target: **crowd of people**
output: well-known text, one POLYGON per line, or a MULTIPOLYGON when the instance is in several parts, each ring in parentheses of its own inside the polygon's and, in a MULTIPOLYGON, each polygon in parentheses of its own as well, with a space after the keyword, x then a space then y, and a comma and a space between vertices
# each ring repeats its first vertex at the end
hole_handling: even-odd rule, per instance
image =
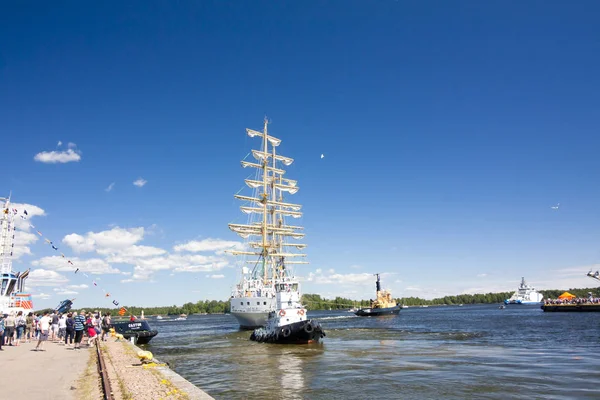
POLYGON ((574 304, 578 305, 591 304, 600 304, 600 297, 594 297, 591 293, 587 298, 579 297, 551 299, 545 299, 543 304, 550 305, 574 304))
POLYGON ((111 323, 111 313, 102 316, 83 310, 79 313, 75 312, 64 313, 52 312, 36 313, 30 312, 25 315, 24 311, 12 312, 8 314, 0 313, 0 351, 4 351, 3 346, 19 346, 23 343, 36 343, 35 351, 45 351, 44 345, 48 340, 75 349, 79 349, 85 336, 87 347, 92 346, 100 334, 100 340, 107 340, 111 323))

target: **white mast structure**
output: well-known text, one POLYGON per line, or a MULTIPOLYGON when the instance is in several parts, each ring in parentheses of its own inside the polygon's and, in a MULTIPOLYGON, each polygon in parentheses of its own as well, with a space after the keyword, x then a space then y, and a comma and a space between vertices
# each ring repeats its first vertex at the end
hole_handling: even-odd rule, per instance
POLYGON ((21 295, 25 288, 25 281, 29 274, 29 269, 23 273, 15 273, 12 268, 12 261, 14 248, 15 228, 14 219, 15 211, 10 208, 10 194, 8 198, 0 198, 3 206, 0 212, 0 268, 1 279, 0 288, 0 311, 4 312, 24 310, 22 303, 24 304, 22 297, 25 296, 28 301, 27 308, 30 308, 31 303, 29 295, 21 295), (20 298, 14 298, 17 294, 20 298))
MULTIPOLYGON (((3 204, 1 217, 0 244, 0 253, 1 267, 0 271, 2 275, 11 274, 12 272, 12 258, 14 247, 14 237, 15 233, 14 220, 14 212, 10 208, 10 196, 7 198, 0 198, 0 200, 3 204)), ((4 295, 4 286, 1 294, 4 295)))
POLYGON ((238 297, 244 301, 232 303, 232 314, 237 317, 241 325, 247 327, 264 325, 262 322, 251 323, 237 314, 253 312, 248 306, 269 305, 268 309, 254 309, 254 312, 262 314, 259 319, 266 321, 266 316, 273 308, 274 286, 277 281, 284 281, 293 277, 293 272, 287 265, 302 264, 309 264, 305 261, 287 260, 291 258, 306 257, 305 253, 289 252, 288 248, 293 247, 299 250, 306 248, 305 244, 285 242, 287 238, 302 239, 305 235, 300 232, 304 228, 300 226, 286 224, 285 217, 301 218, 302 214, 300 210, 302 205, 284 202, 283 193, 296 194, 299 189, 295 180, 284 178, 285 170, 278 167, 278 162, 288 167, 294 160, 276 153, 276 148, 281 144, 281 140, 268 134, 268 121, 265 117, 263 132, 246 129, 248 136, 262 138, 261 150, 252 150, 252 154, 258 163, 242 160, 241 164, 244 168, 249 167, 257 169, 256 179, 246 179, 245 184, 254 191, 253 196, 234 194, 235 198, 250 203, 240 207, 241 211, 251 216, 247 224, 229 223, 229 228, 243 238, 250 239, 246 244, 253 250, 230 251, 233 255, 256 256, 257 259, 245 261, 255 266, 249 283, 243 276, 242 285, 237 285, 237 293, 234 289, 232 300, 238 297), (252 301, 256 297, 266 297, 270 301, 256 302, 252 301), (259 214, 260 220, 255 222, 252 218, 252 214, 259 214), (260 288, 260 294, 251 289, 260 288), (252 281, 261 280, 260 285, 252 281))

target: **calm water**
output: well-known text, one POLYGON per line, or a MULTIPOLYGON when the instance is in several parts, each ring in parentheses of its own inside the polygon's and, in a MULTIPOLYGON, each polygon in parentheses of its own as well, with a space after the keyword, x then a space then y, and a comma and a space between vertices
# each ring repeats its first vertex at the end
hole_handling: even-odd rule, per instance
POLYGON ((262 344, 249 341, 250 331, 239 331, 234 318, 228 315, 206 316, 191 316, 185 321, 149 321, 160 332, 147 347, 161 360, 169 362, 173 369, 217 399, 458 399, 475 398, 496 399, 519 398, 552 399, 600 399, 600 313, 545 313, 537 306, 512 306, 502 310, 496 305, 459 306, 403 309, 399 316, 383 317, 357 317, 347 312, 310 312, 309 316, 321 322, 327 334, 322 344, 301 346, 262 344))

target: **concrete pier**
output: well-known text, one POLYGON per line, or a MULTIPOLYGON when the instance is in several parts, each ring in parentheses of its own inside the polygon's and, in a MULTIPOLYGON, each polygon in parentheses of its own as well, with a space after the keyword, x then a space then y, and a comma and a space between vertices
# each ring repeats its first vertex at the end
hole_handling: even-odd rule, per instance
POLYGON ((65 399, 78 400, 82 398, 78 392, 79 380, 85 373, 92 354, 92 348, 83 348, 79 350, 74 350, 70 347, 47 341, 44 345, 45 351, 34 351, 37 342, 23 343, 19 346, 3 346, 3 351, 0 352, 0 364, 2 368, 2 375, 1 398, 9 399, 36 398, 56 400, 65 399))
MULTIPOLYGON (((23 343, 19 346, 4 346, 0 354, 3 381, 0 398, 38 398, 48 400, 98 400, 102 399, 95 346, 89 347, 84 346, 79 350, 74 350, 73 347, 47 341, 44 345, 45 351, 34 351, 37 342, 23 343)), ((114 400, 129 399, 142 399, 146 400, 163 399, 210 400, 212 397, 185 379, 158 360, 143 365, 136 354, 142 349, 125 340, 117 341, 114 337, 105 342, 100 342, 114 400)))

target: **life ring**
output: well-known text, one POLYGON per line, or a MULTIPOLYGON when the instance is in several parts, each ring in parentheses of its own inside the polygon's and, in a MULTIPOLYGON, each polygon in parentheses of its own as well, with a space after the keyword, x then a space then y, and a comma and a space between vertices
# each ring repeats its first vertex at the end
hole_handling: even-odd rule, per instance
POLYGON ((287 327, 282 329, 282 336, 285 338, 289 337, 291 333, 291 332, 290 328, 287 327))
POLYGON ((304 326, 304 329, 306 333, 310 333, 313 332, 314 328, 313 328, 312 324, 308 323, 304 326))
POLYGON ((286 314, 285 310, 281 309, 283 310, 280 310, 279 315, 282 317, 286 315, 286 314))
POLYGON ((304 312, 305 313, 303 309, 300 309, 298 312, 298 314, 302 316, 303 314, 304 316, 304 312))

